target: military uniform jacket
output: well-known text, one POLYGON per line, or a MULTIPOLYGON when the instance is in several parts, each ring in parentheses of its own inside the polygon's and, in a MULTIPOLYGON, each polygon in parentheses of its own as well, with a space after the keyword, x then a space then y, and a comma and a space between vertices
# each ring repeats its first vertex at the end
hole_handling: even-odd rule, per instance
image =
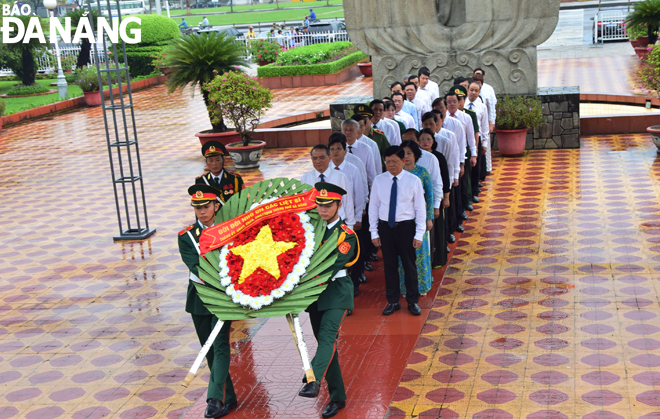
MULTIPOLYGON (((471 117, 473 125, 475 132, 475 140, 476 140, 479 133, 480 132, 478 118, 476 111, 467 108, 463 110, 463 111, 471 117)), ((478 155, 480 151, 480 144, 481 140, 479 139, 477 146, 478 155)))
MULTIPOLYGON (((187 227, 179 233, 178 240, 179 250, 183 261, 189 269, 190 273, 196 277, 199 277, 198 267, 199 269, 199 254, 197 247, 202 230, 202 228, 197 221, 196 223, 187 227), (190 236, 195 240, 194 244, 190 236)), ((185 310, 186 312, 197 315, 212 315, 212 313, 205 307, 198 294, 191 278, 188 282, 187 296, 185 310)))
POLYGON ((375 141, 379 149, 381 156, 381 162, 383 162, 383 168, 384 166, 384 162, 385 158, 384 154, 386 149, 391 146, 386 136, 383 131, 377 130, 372 127, 371 132, 366 136, 375 141))
MULTIPOLYGON (((359 255, 359 246, 356 234, 343 223, 343 220, 339 219, 337 223, 331 228, 326 228, 323 240, 324 242, 329 239, 335 230, 339 230, 339 240, 341 242, 331 255, 336 254, 338 256, 332 268, 332 278, 341 270, 343 270, 355 263, 359 255)), ((334 309, 339 309, 348 310, 354 308, 353 293, 354 295, 354 286, 352 281, 347 274, 329 281, 327 288, 321 294, 317 302, 318 310, 323 311, 334 309)))
POLYGON ((196 179, 195 184, 206 184, 221 191, 220 200, 224 205, 234 194, 238 194, 243 188, 243 180, 240 175, 231 173, 223 169, 221 177, 220 185, 215 180, 215 176, 210 172, 208 172, 196 179))

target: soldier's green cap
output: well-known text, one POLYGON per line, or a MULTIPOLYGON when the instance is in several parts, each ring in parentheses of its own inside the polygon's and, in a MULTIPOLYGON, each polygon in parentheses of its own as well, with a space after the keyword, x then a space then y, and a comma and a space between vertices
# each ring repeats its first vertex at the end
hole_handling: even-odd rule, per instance
POLYGON ((459 96, 467 96, 467 90, 464 86, 460 85, 455 85, 449 90, 452 92, 458 95, 459 96))
POLYGON ((202 155, 205 157, 220 155, 226 155, 227 151, 225 145, 217 141, 209 141, 202 146, 202 155))
POLYGON ((344 189, 336 185, 330 183, 324 182, 319 182, 315 184, 315 188, 317 192, 315 199, 315 202, 320 205, 326 205, 332 203, 333 201, 337 201, 341 200, 342 196, 347 193, 344 189))
POLYGON ((371 107, 367 105, 358 105, 354 107, 354 113, 361 115, 366 116, 372 117, 374 115, 371 107))
POLYGON ((217 189, 205 184, 196 184, 188 188, 188 194, 191 195, 191 206, 202 206, 207 204, 211 202, 215 202, 217 198, 222 193, 217 189))

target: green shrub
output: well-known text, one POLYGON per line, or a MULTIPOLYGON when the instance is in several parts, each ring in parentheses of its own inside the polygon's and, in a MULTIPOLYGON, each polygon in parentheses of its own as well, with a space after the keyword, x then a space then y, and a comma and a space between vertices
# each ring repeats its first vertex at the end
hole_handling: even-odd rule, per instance
POLYGON ((543 125, 544 123, 542 102, 537 97, 527 96, 506 96, 497 102, 496 108, 497 118, 496 128, 503 130, 529 129, 543 125))
POLYGON ((6 110, 6 102, 1 99, 0 100, 0 117, 3 116, 6 110))
POLYGON ((18 84, 13 87, 11 91, 7 93, 8 96, 29 95, 31 94, 46 93, 50 90, 48 87, 38 84, 27 86, 22 85, 18 84))
POLYGON ((95 68, 87 68, 76 73, 77 77, 75 84, 80 87, 83 92, 91 92, 100 90, 97 73, 95 68))
POLYGON ((281 46, 277 43, 273 41, 267 40, 254 40, 250 42, 250 51, 253 57, 253 61, 265 61, 268 63, 272 63, 277 60, 278 56, 281 52, 281 46))
MULTIPOLYGON (((176 23, 171 19, 165 16, 153 14, 154 15, 141 15, 141 26, 132 22, 127 25, 127 33, 131 29, 141 29, 141 42, 137 44, 126 44, 126 50, 127 58, 131 77, 145 76, 153 73, 155 69, 154 60, 153 56, 161 54, 164 48, 176 39, 180 38, 180 32, 176 23)), ((119 47, 117 52, 121 55, 119 47)), ((123 61, 120 56, 120 62, 123 61)))
POLYGON ((646 90, 648 94, 654 93, 660 98, 660 47, 656 47, 653 45, 649 45, 646 49, 650 51, 647 56, 637 68, 637 73, 640 83, 639 88, 646 90))
POLYGON ((330 74, 338 72, 368 57, 368 56, 359 50, 338 60, 327 63, 320 64, 302 65, 279 66, 273 65, 262 66, 257 69, 257 73, 259 77, 273 77, 284 76, 307 75, 330 74))
POLYGON ((281 53, 277 60, 277 65, 299 65, 314 64, 329 60, 341 58, 336 56, 345 50, 353 47, 353 44, 349 42, 335 42, 331 43, 324 43, 305 46, 292 49, 281 53))

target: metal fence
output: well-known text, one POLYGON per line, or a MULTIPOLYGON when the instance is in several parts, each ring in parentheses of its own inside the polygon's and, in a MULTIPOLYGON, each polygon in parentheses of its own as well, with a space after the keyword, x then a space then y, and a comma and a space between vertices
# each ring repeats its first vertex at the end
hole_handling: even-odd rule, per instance
POLYGON ((627 16, 627 12, 623 11, 599 11, 594 18, 593 40, 593 44, 602 43, 606 41, 624 40, 629 39, 625 29, 625 23, 627 16))
MULTIPOLYGON (((60 47, 61 58, 63 62, 63 70, 66 71, 68 70, 75 71, 75 63, 82 47, 74 45, 70 45, 72 46, 60 47), (68 57, 75 59, 71 64, 71 68, 65 68, 64 60, 68 57)), ((37 57, 39 73, 57 73, 57 59, 55 50, 54 49, 37 57)), ((0 68, 0 76, 10 76, 14 74, 9 68, 0 68)), ((90 53, 90 66, 95 64, 96 60, 96 56, 92 47, 90 53)), ((99 62, 104 63, 106 59, 106 55, 99 52, 99 62)))

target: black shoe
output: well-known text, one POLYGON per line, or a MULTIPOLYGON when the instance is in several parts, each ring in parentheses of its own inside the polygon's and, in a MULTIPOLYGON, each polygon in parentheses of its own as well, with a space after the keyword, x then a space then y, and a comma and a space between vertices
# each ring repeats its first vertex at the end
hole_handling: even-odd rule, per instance
POLYGON ((480 201, 479 199, 476 195, 472 197, 472 202, 475 203, 479 203, 480 201))
POLYGON ((466 230, 465 229, 462 225, 460 225, 456 228, 456 232, 458 232, 462 233, 466 230))
POLYGON ((367 278, 365 274, 364 273, 360 276, 359 281, 362 285, 363 284, 367 282, 367 278))
POLYGON ((346 316, 351 316, 352 314, 352 310, 347 310, 346 316))
POLYGON ((468 219, 468 215, 467 215, 466 211, 463 211, 460 216, 460 217, 462 220, 466 220, 468 219))
POLYGON ((358 296, 359 294, 359 288, 358 286, 354 286, 354 297, 358 296))
POLYGON ((368 261, 364 263, 364 270, 367 271, 372 271, 374 270, 373 266, 370 261, 368 261))
POLYGON ((483 191, 482 190, 481 188, 477 188, 477 194, 479 194, 483 191))
POLYGON ((388 303, 388 304, 382 312, 382 315, 390 315, 394 313, 395 311, 400 310, 401 307, 399 303, 398 302, 396 303, 388 303))
POLYGON ((449 236, 447 240, 450 243, 454 243, 456 240, 454 234, 452 233, 453 234, 449 234, 449 236))
POLYGON ((484 186, 482 182, 480 181, 478 184, 478 185, 480 188, 484 186))
POLYGON ((370 257, 371 261, 376 261, 378 260, 378 256, 375 252, 373 255, 372 253, 370 257))
POLYGON ((465 208, 466 211, 473 211, 474 209, 472 205, 470 204, 468 204, 465 208))
POLYGON ((233 402, 231 403, 225 404, 220 411, 219 415, 213 417, 216 419, 221 418, 227 415, 234 409, 237 407, 237 402, 233 402))
POLYGON ((333 417, 337 414, 339 410, 345 408, 346 404, 345 401, 340 401, 336 402, 334 401, 330 401, 330 402, 326 407, 322 413, 322 417, 325 418, 329 418, 333 417))
POLYGON ((448 255, 451 251, 448 245, 446 248, 446 251, 448 255))
POLYGON ((223 407, 221 401, 217 399, 212 398, 207 400, 207 407, 205 411, 204 417, 207 418, 217 418, 220 413, 223 407))
POLYGON ((421 308, 415 303, 413 303, 408 305, 408 309, 412 315, 417 316, 421 315, 421 308))
POLYGON ((305 384, 298 394, 299 396, 309 398, 316 398, 318 395, 320 391, 320 387, 319 383, 315 381, 315 382, 305 384))

